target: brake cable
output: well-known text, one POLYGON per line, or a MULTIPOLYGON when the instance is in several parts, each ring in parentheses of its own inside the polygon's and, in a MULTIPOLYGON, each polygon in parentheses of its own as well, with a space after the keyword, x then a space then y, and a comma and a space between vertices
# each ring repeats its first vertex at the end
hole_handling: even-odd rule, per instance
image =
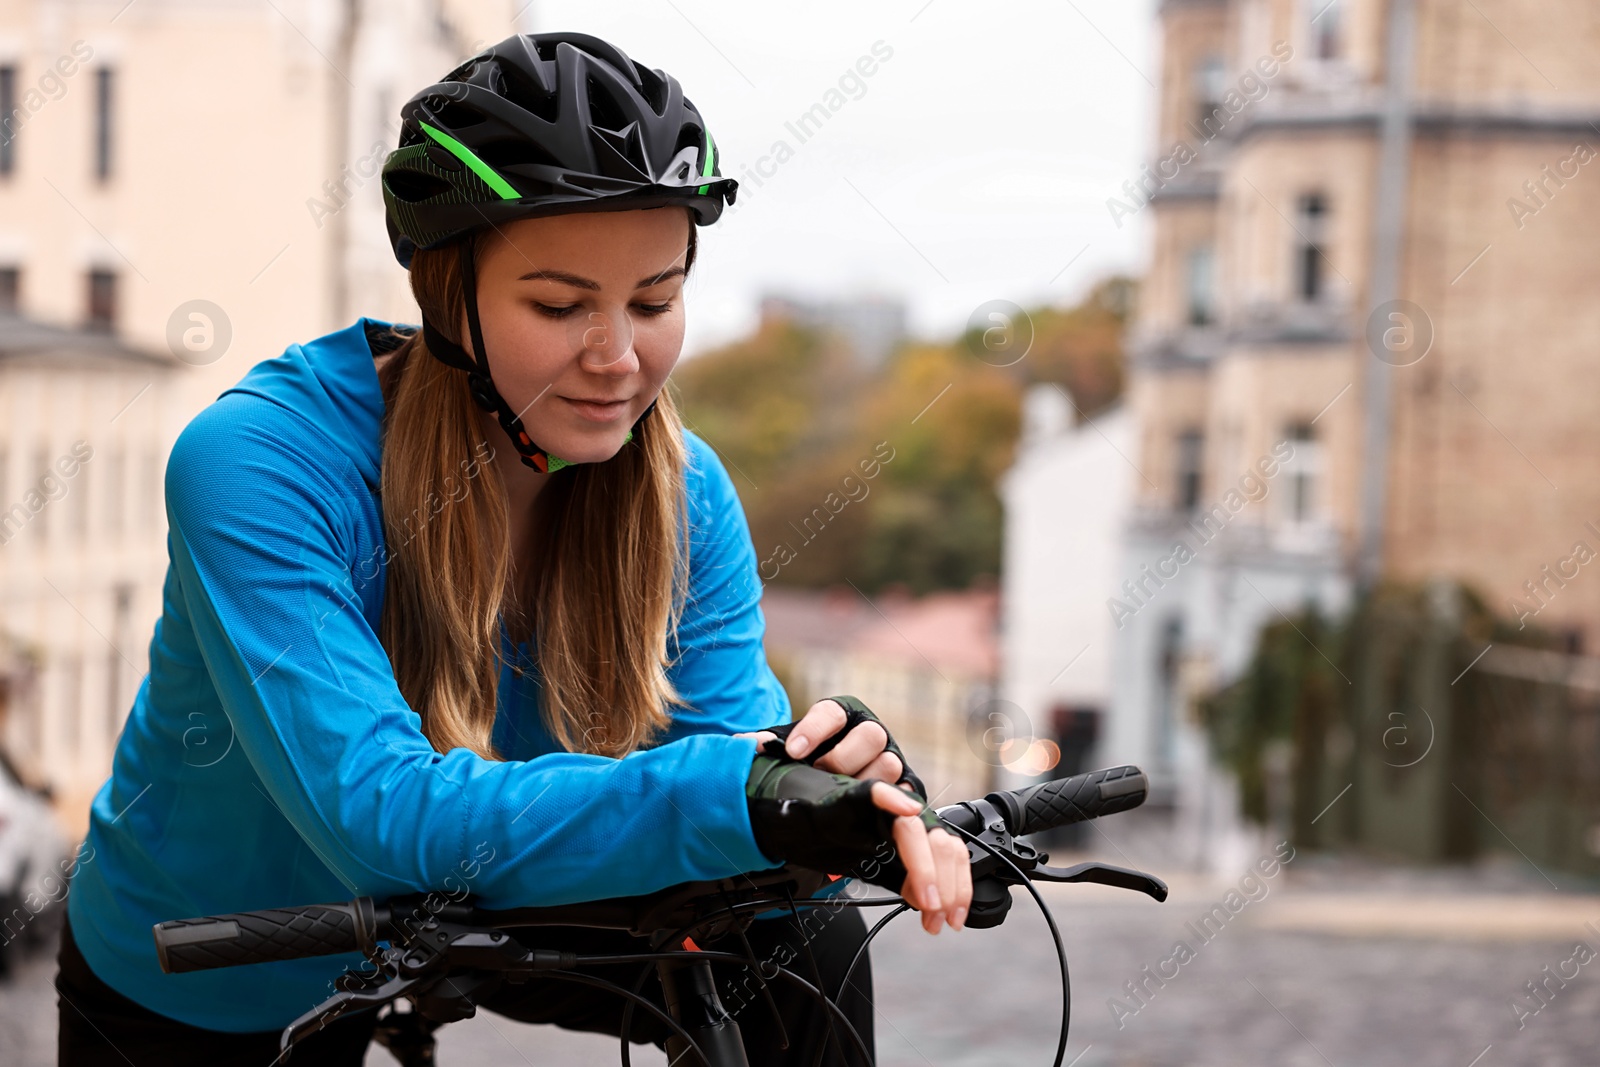
POLYGON ((1051 1067, 1061 1067, 1066 1049, 1070 1019, 1071 998, 1068 962, 1063 943, 1053 916, 1031 879, 1011 860, 997 849, 953 822, 940 816, 942 824, 955 830, 969 841, 978 845, 1013 871, 1019 882, 1034 898, 1049 927, 1056 949, 1061 972, 1063 996, 1063 1007, 1057 1053, 1051 1067))
MULTIPOLYGON (((837 895, 828 897, 809 897, 793 902, 797 904, 826 904, 865 907, 900 902, 900 897, 865 900, 848 899, 837 895)), ((720 918, 713 915, 698 919, 679 928, 661 943, 680 943, 683 937, 720 918)), ((730 915, 753 910, 770 911, 776 902, 768 900, 749 901, 739 904, 728 903, 725 898, 724 905, 730 915)), ((621 1067, 631 1067, 631 1057, 626 1032, 632 1021, 632 1003, 624 1011, 621 1026, 625 1033, 622 1039, 621 1067)), ((632 988, 633 993, 640 994, 651 973, 650 961, 647 960, 632 988)), ((757 982, 764 981, 760 973, 760 963, 754 959, 754 951, 750 949, 749 962, 755 962, 757 982)), ((777 1009, 768 992, 767 997, 776 1018, 777 1009)), ((785 1042, 788 1034, 784 1031, 785 1042)))
MULTIPOLYGON (((591 975, 553 969, 540 975, 608 990, 624 997, 627 1001, 629 1013, 635 1003, 641 1004, 652 1014, 664 1022, 680 1037, 685 1040, 702 1063, 710 1062, 698 1043, 680 1023, 644 996, 633 993, 616 983, 591 975)), ((579 957, 580 962, 586 958, 579 957)))
MULTIPOLYGON (((818 988, 826 995, 826 985, 810 945, 810 938, 806 935, 798 917, 798 908, 788 883, 784 883, 782 887, 789 906, 791 919, 797 932, 801 935, 802 945, 818 988)), ((841 1059, 846 1059, 843 1041, 839 1037, 831 1015, 828 1015, 829 1034, 839 1049, 841 1059)), ((828 1046, 827 1040, 823 1040, 810 1067, 819 1067, 826 1054, 828 1046)), ((872 1067, 872 1060, 868 1059, 868 1067, 872 1067)), ((844 987, 841 983, 840 990, 841 995, 844 987)))
MULTIPOLYGON (((738 925, 732 902, 728 900, 726 890, 720 890, 720 896, 746 953, 745 960, 753 966, 758 985, 770 1010, 780 1038, 780 1048, 786 1051, 789 1047, 788 1034, 775 1000, 765 979, 761 973, 760 964, 742 926, 738 925)), ((631 1067, 630 1039, 634 1004, 630 1001, 624 1009, 620 1030, 622 1067, 631 1067)), ((642 996, 642 989, 652 970, 652 961, 646 961, 632 989, 632 995, 642 996)), ((662 944, 681 943, 678 939, 712 919, 708 918, 680 930, 662 944)))
POLYGON ((725 889, 720 894, 730 917, 731 923, 745 950, 749 962, 753 965, 758 987, 770 1011, 778 1032, 780 1049, 786 1051, 790 1048, 789 1037, 779 1009, 765 978, 760 972, 760 964, 756 957, 753 947, 747 936, 744 926, 739 924, 725 889))
MULTIPOLYGON (((711 950, 685 951, 664 950, 652 952, 586 956, 580 955, 575 958, 575 965, 591 964, 596 965, 636 962, 653 963, 661 959, 678 959, 745 963, 745 958, 736 953, 711 950)), ((799 986, 803 992, 821 1004, 843 1023, 868 1067, 874 1063, 874 1057, 857 1030, 840 1008, 820 990, 786 967, 775 964, 776 974, 799 986)), ((641 996, 640 1001, 648 1004, 648 999, 641 996)))
POLYGON ((884 927, 894 918, 905 911, 911 910, 911 906, 902 899, 900 908, 891 912, 882 919, 871 929, 854 956, 850 965, 846 972, 844 982, 841 986, 850 984, 857 965, 871 942, 884 927))

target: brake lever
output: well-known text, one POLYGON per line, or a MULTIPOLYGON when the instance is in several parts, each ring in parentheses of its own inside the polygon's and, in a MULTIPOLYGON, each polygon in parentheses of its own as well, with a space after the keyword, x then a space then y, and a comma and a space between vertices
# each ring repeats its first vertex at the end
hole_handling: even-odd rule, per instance
POLYGON ((424 983, 429 975, 403 976, 396 975, 389 978, 381 984, 359 989, 341 990, 292 1021, 280 1034, 280 1058, 286 1062, 293 1054, 285 1055, 290 1048, 327 1024, 351 1012, 367 1008, 376 1008, 411 992, 424 983))
POLYGON ((1048 867, 1048 855, 1011 836, 1003 814, 993 803, 985 799, 963 802, 937 811, 942 821, 971 835, 965 838, 971 862, 973 896, 966 925, 984 929, 1002 924, 1012 902, 1008 886, 1020 884, 1018 873, 1027 881, 1092 882, 1143 892, 1158 901, 1166 901, 1169 888, 1158 878, 1138 871, 1095 862, 1080 864, 1070 868, 1048 867))
POLYGON ((1159 878, 1133 869, 1097 862, 1085 862, 1066 868, 1059 868, 1040 863, 1027 872, 1031 880, 1053 882, 1089 882, 1142 892, 1159 902, 1165 902, 1169 893, 1168 886, 1159 878))

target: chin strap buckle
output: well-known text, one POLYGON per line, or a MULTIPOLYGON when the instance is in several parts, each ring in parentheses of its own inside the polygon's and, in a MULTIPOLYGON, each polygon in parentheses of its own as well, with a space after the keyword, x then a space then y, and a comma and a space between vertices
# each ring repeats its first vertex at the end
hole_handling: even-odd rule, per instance
POLYGON ((471 393, 475 402, 480 409, 490 412, 495 412, 498 406, 496 403, 497 393, 491 379, 474 370, 468 376, 471 393))

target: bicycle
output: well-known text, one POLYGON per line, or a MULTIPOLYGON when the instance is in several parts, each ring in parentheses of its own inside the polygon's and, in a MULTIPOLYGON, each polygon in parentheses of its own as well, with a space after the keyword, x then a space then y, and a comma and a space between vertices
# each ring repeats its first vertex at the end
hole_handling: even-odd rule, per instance
MULTIPOLYGON (((733 878, 678 884, 644 896, 496 911, 422 894, 285 908, 167 921, 152 927, 161 967, 169 973, 361 951, 372 970, 348 969, 335 982, 336 992, 284 1028, 279 1062, 288 1062, 295 1044, 346 1012, 382 1009, 374 1037, 405 1067, 432 1065, 437 1027, 475 1014, 474 994, 541 974, 608 989, 627 1000, 621 1027, 621 1064, 630 1067, 630 1027, 635 1005, 652 1014, 672 1031, 664 1046, 670 1062, 705 1067, 748 1067, 737 1021, 724 1009, 710 963, 728 961, 754 966, 760 991, 767 994, 766 977, 743 933, 758 914, 784 907, 798 920, 800 906, 897 907, 871 928, 839 986, 845 988, 871 941, 895 917, 911 908, 900 896, 856 898, 814 895, 842 877, 788 866, 733 878), (505 931, 540 926, 577 926, 621 930, 649 939, 650 953, 586 955, 525 946, 505 931), (584 966, 636 962, 643 966, 632 989, 581 972, 584 966), (641 993, 653 964, 661 984, 666 1012, 641 993), (744 953, 701 948, 731 934, 744 944, 744 953), (401 998, 411 1001, 411 1011, 395 1010, 401 998)), ((1070 983, 1066 953, 1053 917, 1032 882, 1089 882, 1138 891, 1164 902, 1169 892, 1159 877, 1094 861, 1060 869, 1048 865, 1049 855, 1015 839, 1059 826, 1133 809, 1147 798, 1147 779, 1137 767, 1123 765, 937 808, 941 823, 966 840, 972 860, 973 895, 966 926, 991 929, 1005 920, 1013 900, 1010 887, 1021 884, 1033 895, 1052 933, 1062 976, 1063 1005, 1055 1067, 1063 1063, 1070 1021, 1070 983)), ((786 967, 775 965, 774 977, 796 984, 823 1004, 844 1060, 845 1036, 862 1063, 874 1060, 845 1014, 823 991, 786 967)))

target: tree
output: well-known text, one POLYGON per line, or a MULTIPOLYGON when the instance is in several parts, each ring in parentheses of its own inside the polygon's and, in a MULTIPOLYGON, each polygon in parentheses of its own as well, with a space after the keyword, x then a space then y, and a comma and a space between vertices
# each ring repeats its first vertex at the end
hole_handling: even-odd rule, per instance
POLYGON ((1060 382, 1087 416, 1103 410, 1120 398, 1123 380, 1120 338, 1132 298, 1132 282, 1115 277, 1102 282, 1075 308, 1030 310, 1033 342, 1025 358, 1000 368, 974 356, 976 337, 967 335, 943 344, 905 344, 877 374, 862 371, 844 348, 814 332, 781 320, 767 321, 753 336, 681 364, 674 376, 688 426, 706 439, 726 463, 746 509, 765 580, 818 587, 850 581, 869 593, 894 584, 919 592, 964 587, 999 571, 1002 515, 996 486, 1013 458, 1024 387, 1039 381, 1060 382))

